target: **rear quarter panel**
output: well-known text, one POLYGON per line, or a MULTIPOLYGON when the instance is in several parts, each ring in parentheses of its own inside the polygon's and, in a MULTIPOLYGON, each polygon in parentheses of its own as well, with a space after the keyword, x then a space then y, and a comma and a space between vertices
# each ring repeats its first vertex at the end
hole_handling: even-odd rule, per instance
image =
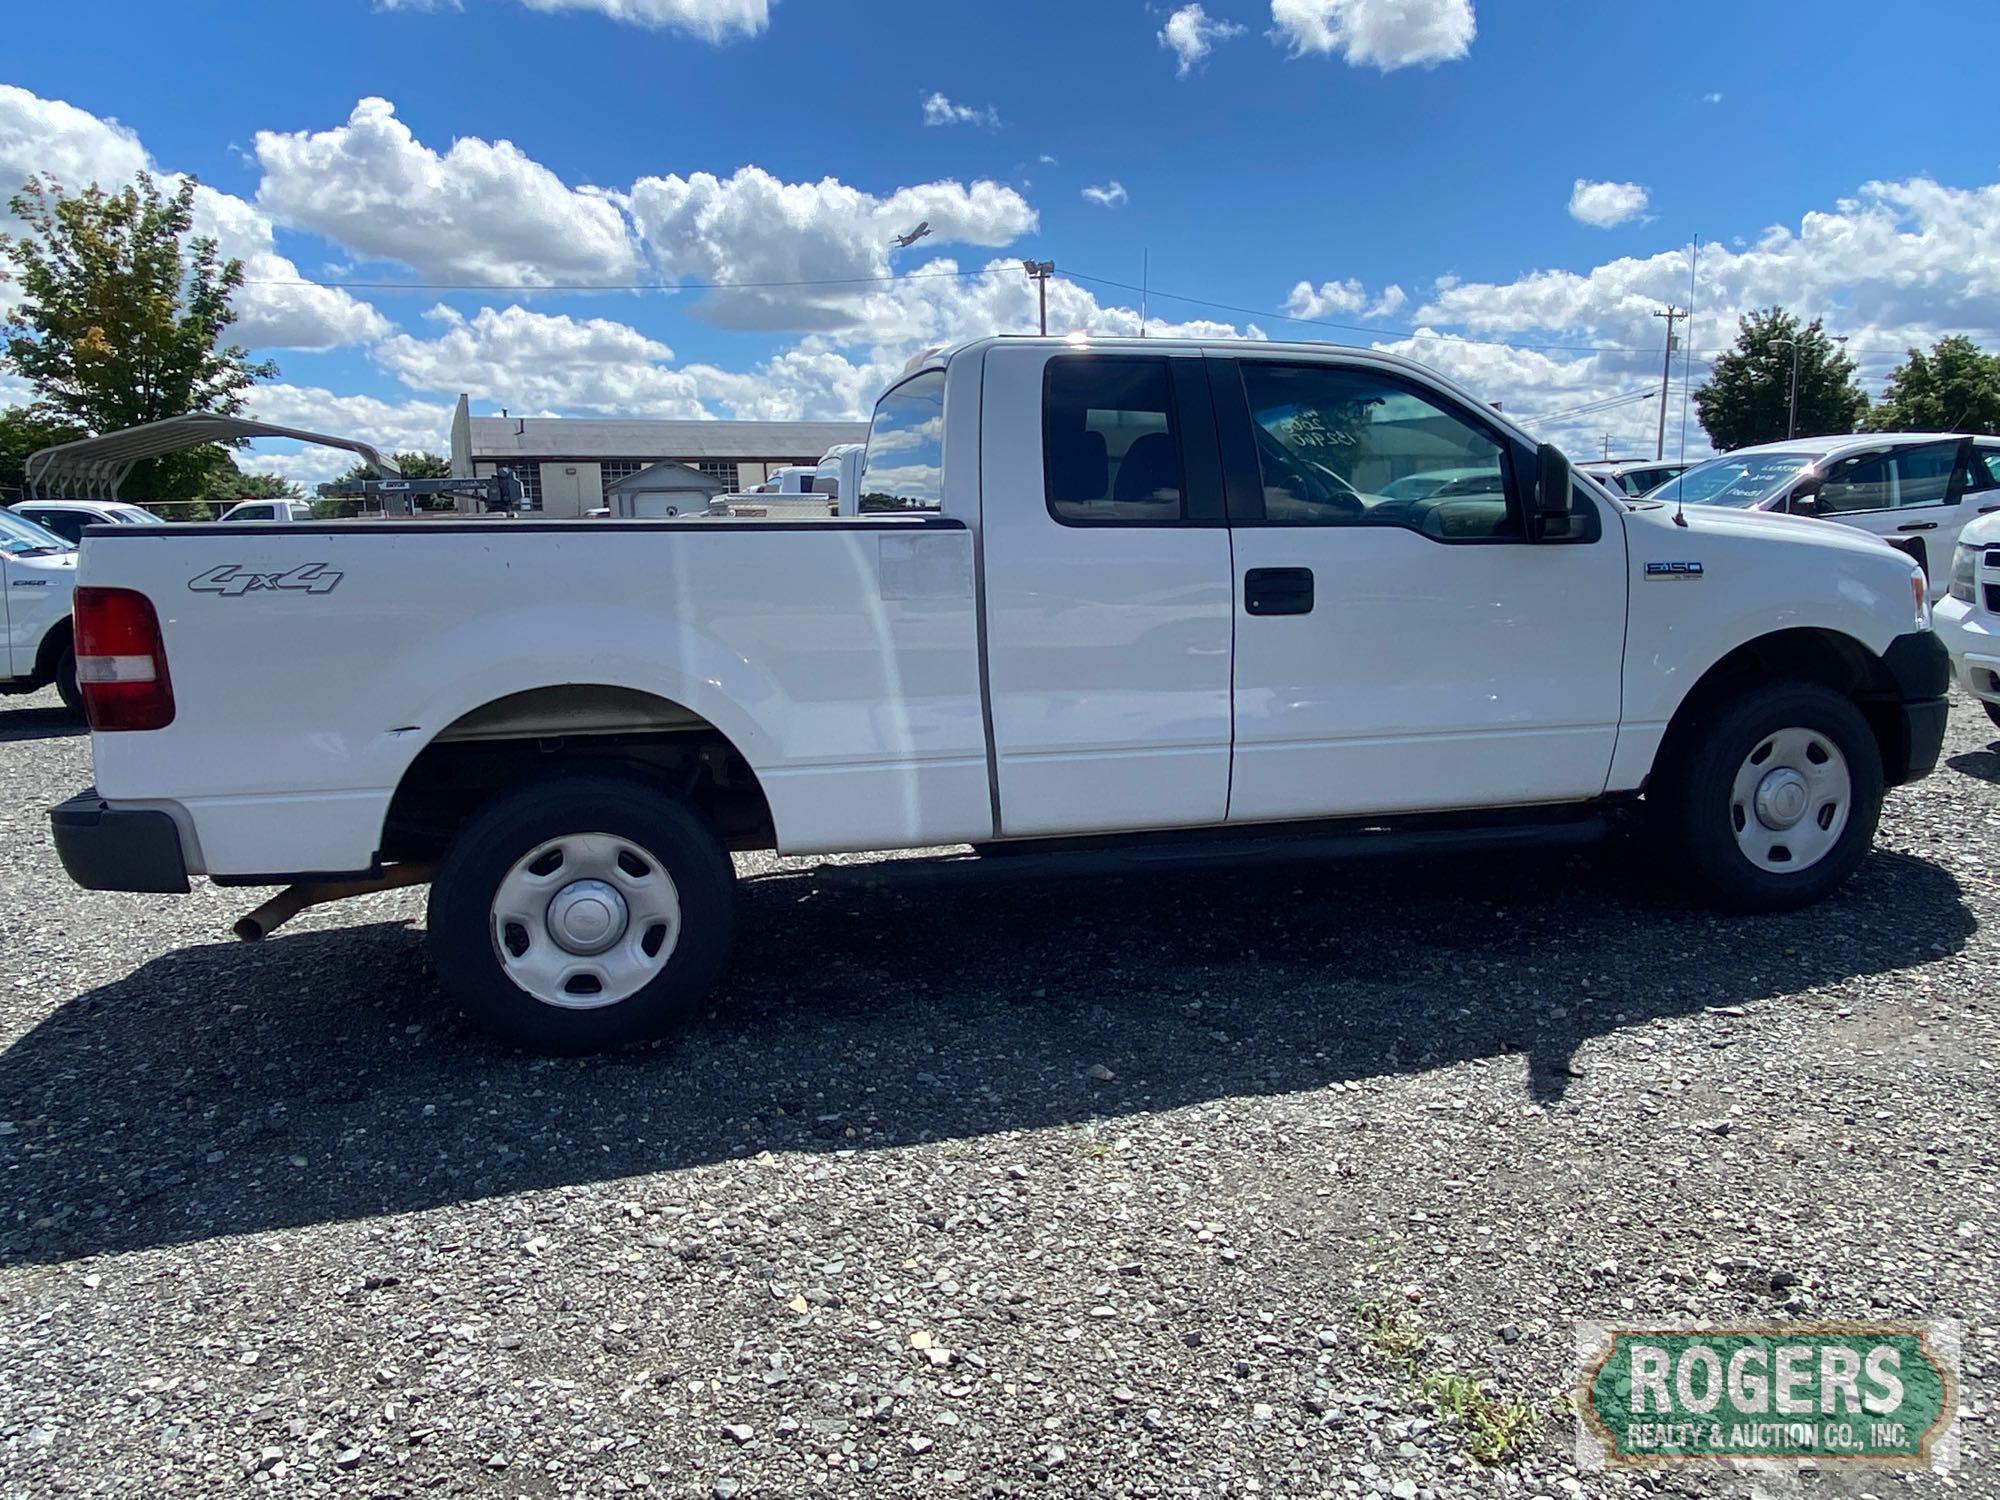
POLYGON ((185 808, 207 873, 360 869, 371 861, 395 785, 420 750, 456 718, 497 698, 537 687, 592 682, 652 692, 705 716, 728 736, 758 773, 787 851, 947 842, 989 835, 969 535, 962 529, 694 521, 179 527, 87 537, 82 565, 86 581, 137 588, 155 600, 165 638, 177 717, 164 731, 94 737, 98 789, 113 800, 185 808), (273 576, 310 565, 341 575, 328 590, 254 587, 232 596, 189 587, 220 566, 273 576))

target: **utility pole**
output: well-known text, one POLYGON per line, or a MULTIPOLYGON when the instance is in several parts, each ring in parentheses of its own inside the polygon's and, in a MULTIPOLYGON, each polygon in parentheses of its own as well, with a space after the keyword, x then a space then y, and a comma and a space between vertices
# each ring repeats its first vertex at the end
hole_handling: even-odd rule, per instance
POLYGON ((1653 316, 1665 319, 1667 327, 1656 440, 1656 462, 1664 458, 1664 427, 1666 416, 1672 356, 1676 345, 1674 326, 1677 320, 1688 318, 1688 313, 1670 304, 1668 308, 1654 311, 1653 316))
POLYGON ((1041 334, 1047 335, 1046 305, 1046 287, 1048 279, 1055 272, 1055 263, 1051 261, 1023 260, 1022 265, 1027 276, 1036 282, 1038 287, 1039 325, 1041 334))

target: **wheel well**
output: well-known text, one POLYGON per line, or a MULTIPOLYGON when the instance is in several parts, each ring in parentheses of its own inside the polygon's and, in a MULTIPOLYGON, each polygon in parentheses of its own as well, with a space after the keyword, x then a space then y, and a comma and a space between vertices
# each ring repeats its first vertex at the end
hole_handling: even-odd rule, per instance
POLYGON ((53 681, 62 654, 71 642, 73 630, 73 619, 65 617, 51 626, 44 636, 37 652, 34 676, 41 682, 53 681))
POLYGON ((1708 669, 1682 701, 1669 723, 1658 757, 1663 760, 1678 750, 1680 742, 1706 722, 1716 710, 1751 685, 1782 680, 1812 682, 1851 698, 1868 723, 1880 747, 1885 769, 1906 764, 1905 723, 1897 708, 1897 685, 1879 656, 1850 636, 1826 629, 1797 628, 1762 636, 1736 647, 1708 669))
POLYGON ((693 800, 727 848, 774 848, 775 834, 767 799, 752 768, 735 745, 711 722, 681 705, 649 693, 609 685, 563 684, 515 693, 471 710, 440 731, 410 764, 396 790, 385 818, 379 854, 383 860, 414 860, 440 857, 461 825, 489 798, 532 779, 572 769, 613 767, 637 772, 693 800))

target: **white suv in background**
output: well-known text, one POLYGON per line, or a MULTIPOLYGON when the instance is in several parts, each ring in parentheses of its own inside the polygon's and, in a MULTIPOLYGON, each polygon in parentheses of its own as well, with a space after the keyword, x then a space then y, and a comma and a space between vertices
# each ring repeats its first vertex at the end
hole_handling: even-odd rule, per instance
POLYGON ((83 528, 92 525, 142 525, 157 524, 160 518, 141 507, 126 502, 103 500, 36 500, 23 501, 11 507, 15 512, 74 545, 80 544, 83 528))
MULTIPOLYGON (((1964 690, 1981 701, 1996 726, 2000 726, 2000 514, 1990 514, 1969 523, 1960 534, 1950 571, 1947 596, 1935 605, 1934 628, 1950 652, 1954 677, 1964 690)), ((1989 453, 2000 453, 2000 447, 1985 449, 1989 453)))
POLYGON ((1813 516, 1851 526, 1881 537, 1924 566, 1933 599, 1942 596, 1960 531, 1977 516, 2000 510, 2000 438, 1948 434, 1880 433, 1803 438, 1737 449, 1693 467, 1647 494, 1648 499, 1813 516))

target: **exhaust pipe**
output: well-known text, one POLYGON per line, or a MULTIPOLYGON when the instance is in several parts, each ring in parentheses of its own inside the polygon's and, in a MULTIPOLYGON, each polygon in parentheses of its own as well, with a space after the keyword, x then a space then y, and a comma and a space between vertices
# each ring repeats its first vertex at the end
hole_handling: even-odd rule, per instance
POLYGON ((234 936, 246 942, 259 942, 306 908, 352 897, 431 882, 437 867, 435 861, 404 862, 387 867, 378 875, 351 881, 304 883, 291 885, 232 924, 234 936))

